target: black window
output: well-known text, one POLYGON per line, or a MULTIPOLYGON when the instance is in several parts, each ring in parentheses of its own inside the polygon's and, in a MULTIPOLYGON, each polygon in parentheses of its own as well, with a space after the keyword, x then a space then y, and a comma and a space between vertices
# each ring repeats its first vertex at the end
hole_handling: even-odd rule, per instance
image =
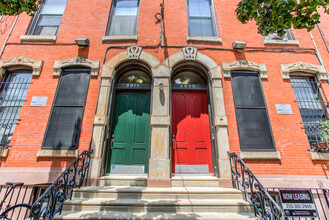
POLYGON ((291 76, 291 83, 295 96, 299 109, 303 122, 304 126, 311 148, 316 148, 321 147, 321 143, 329 141, 328 139, 323 137, 321 133, 322 131, 319 121, 323 121, 327 120, 326 103, 322 97, 320 89, 321 85, 315 77, 295 77, 291 76))
POLYGON ((258 73, 254 72, 236 71, 231 73, 232 79, 232 85, 238 128, 240 143, 240 148, 245 151, 252 150, 266 150, 270 151, 275 149, 266 106, 264 99, 261 85, 258 73))
POLYGON ((28 34, 35 35, 56 35, 67 3, 67 0, 44 0, 44 2, 40 7, 36 15, 33 19, 29 28, 28 33, 28 34))
POLYGON ((77 149, 78 144, 86 99, 89 85, 90 75, 90 70, 81 70, 69 69, 62 72, 54 101, 52 112, 48 124, 48 126, 43 145, 43 148, 60 149, 77 149))
POLYGON ((24 102, 27 91, 32 78, 32 75, 30 71, 20 71, 18 72, 9 72, 5 75, 1 81, 0 86, 0 149, 4 149, 8 148, 14 132, 16 125, 19 121, 19 115, 24 102))
POLYGON ((139 0, 113 0, 111 12, 110 19, 108 26, 107 35, 114 36, 132 35, 136 35, 137 33, 137 25, 139 4, 139 0))
POLYGON ((207 37, 217 36, 216 22, 215 21, 214 10, 212 0, 187 0, 188 6, 188 14, 189 32, 189 36, 202 36, 207 37))

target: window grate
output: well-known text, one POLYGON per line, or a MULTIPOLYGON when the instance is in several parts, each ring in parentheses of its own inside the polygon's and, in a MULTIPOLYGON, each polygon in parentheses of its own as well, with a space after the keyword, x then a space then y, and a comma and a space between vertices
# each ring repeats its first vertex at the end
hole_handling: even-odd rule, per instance
POLYGON ((329 140, 324 134, 323 128, 321 126, 320 122, 326 121, 328 117, 328 113, 326 107, 328 103, 322 98, 321 91, 321 83, 317 81, 314 77, 303 77, 297 78, 291 77, 291 84, 293 89, 303 122, 303 128, 304 128, 308 138, 310 146, 313 151, 325 152, 329 152, 328 146, 329 140))
POLYGON ((20 120, 19 115, 24 102, 26 101, 25 98, 32 77, 30 73, 12 73, 14 74, 9 74, 5 77, 3 79, 0 83, 0 149, 6 149, 11 146, 9 144, 11 140, 14 130, 16 126, 20 120))

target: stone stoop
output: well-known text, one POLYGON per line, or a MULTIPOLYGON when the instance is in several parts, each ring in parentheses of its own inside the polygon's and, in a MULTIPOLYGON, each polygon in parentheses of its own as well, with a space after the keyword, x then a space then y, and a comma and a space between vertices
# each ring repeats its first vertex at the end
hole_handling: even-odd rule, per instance
POLYGON ((208 180, 203 179, 204 184, 198 183, 201 187, 196 187, 198 181, 203 181, 195 178, 183 178, 185 186, 180 186, 182 183, 182 178, 177 178, 173 180, 174 184, 179 186, 168 188, 151 188, 138 185, 144 182, 144 178, 135 179, 127 177, 124 181, 120 176, 122 182, 118 185, 113 185, 120 182, 117 178, 103 177, 103 186, 85 187, 74 191, 72 199, 65 202, 63 207, 63 211, 61 215, 56 215, 54 219, 155 219, 213 219, 226 220, 243 219, 259 219, 254 216, 253 207, 243 199, 243 192, 232 188, 222 188, 218 186, 212 186, 213 182, 211 178, 210 185, 206 186, 208 180), (110 181, 111 185, 104 185, 110 181))

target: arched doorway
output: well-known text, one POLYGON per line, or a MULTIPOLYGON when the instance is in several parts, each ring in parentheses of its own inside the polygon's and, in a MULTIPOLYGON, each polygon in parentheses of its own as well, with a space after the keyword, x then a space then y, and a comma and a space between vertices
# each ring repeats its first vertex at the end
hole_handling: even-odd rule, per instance
POLYGON ((208 86, 208 78, 206 70, 197 66, 190 65, 174 69, 173 75, 171 81, 171 86, 172 90, 171 94, 172 110, 172 172, 175 174, 208 174, 213 173, 213 158, 210 125, 209 114, 211 111, 209 103, 208 86))
POLYGON ((112 117, 109 134, 110 136, 107 169, 107 173, 116 174, 143 174, 148 172, 149 148, 150 120, 151 81, 152 81, 146 69, 138 66, 133 66, 131 67, 124 67, 117 71, 117 76, 115 82, 115 86, 113 94, 112 117))

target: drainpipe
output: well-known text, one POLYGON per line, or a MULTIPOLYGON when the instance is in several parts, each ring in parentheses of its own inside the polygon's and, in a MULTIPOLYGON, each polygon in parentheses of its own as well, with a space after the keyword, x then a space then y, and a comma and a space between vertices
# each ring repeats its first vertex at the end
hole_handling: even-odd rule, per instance
MULTIPOLYGON (((12 32, 14 28, 18 18, 18 15, 17 15, 10 31, 8 34, 7 38, 6 39, 0 52, 0 58, 1 58, 3 53, 8 40, 11 35, 12 32)), ((2 20, 2 15, 1 18, 2 20)))
MULTIPOLYGON (((328 72, 327 69, 322 60, 321 55, 318 50, 316 43, 314 40, 313 36, 311 32, 311 30, 309 33, 312 41, 314 45, 315 49, 315 52, 320 64, 323 66, 324 66, 325 69, 327 73, 327 77, 328 76, 328 72)), ((329 76, 328 78, 328 84, 329 82, 329 76)))

